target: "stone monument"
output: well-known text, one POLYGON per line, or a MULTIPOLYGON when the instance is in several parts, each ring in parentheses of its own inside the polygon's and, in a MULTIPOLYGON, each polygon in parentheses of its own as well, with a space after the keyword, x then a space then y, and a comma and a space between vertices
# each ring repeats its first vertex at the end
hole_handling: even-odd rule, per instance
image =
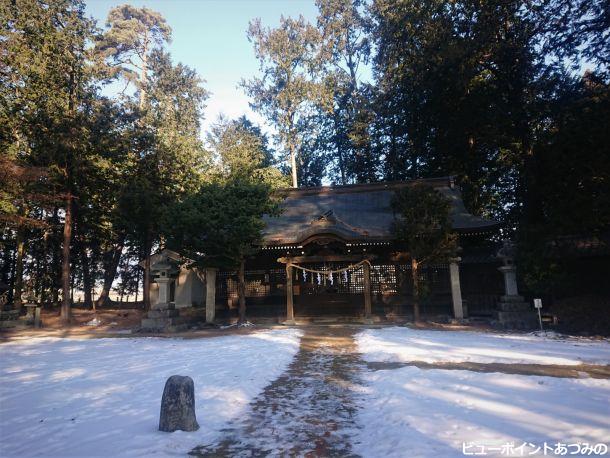
POLYGON ((195 408, 194 385, 193 379, 187 376, 173 375, 166 382, 162 398, 159 425, 159 430, 166 432, 173 432, 177 430, 188 431, 195 431, 200 429, 196 419, 195 408))

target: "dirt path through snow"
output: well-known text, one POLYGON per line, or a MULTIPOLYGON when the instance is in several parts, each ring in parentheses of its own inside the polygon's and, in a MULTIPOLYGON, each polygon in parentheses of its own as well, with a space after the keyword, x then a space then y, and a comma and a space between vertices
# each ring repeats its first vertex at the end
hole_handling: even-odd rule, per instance
POLYGON ((219 442, 198 447, 191 452, 192 456, 209 457, 309 456, 313 457, 352 456, 350 438, 356 427, 354 418, 357 407, 359 372, 364 368, 353 336, 359 329, 339 325, 335 326, 309 326, 305 328, 298 353, 287 371, 264 390, 253 402, 247 416, 236 420, 232 426, 224 431, 223 438, 219 442))

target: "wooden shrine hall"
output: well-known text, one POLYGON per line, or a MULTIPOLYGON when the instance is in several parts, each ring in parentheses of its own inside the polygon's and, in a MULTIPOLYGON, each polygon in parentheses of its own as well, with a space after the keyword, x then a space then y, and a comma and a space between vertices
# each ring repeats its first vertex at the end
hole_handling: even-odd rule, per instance
MULTIPOLYGON (((270 318, 282 322, 319 317, 348 317, 367 322, 411 315, 411 284, 410 265, 396 255, 392 230, 394 215, 391 208, 391 200, 396 190, 414 182, 381 183, 289 189, 281 191, 284 197, 281 216, 265 218, 266 225, 261 251, 246 263, 246 295, 247 313, 250 318, 270 318)), ((497 222, 475 216, 466 211, 458 188, 454 185, 451 177, 419 181, 432 186, 451 201, 450 216, 461 245, 460 258, 422 269, 422 278, 428 286, 423 303, 423 313, 463 318, 466 314, 491 311, 502 292, 502 277, 493 265, 498 263, 494 253, 479 246, 487 234, 498 226, 497 222), (463 259, 468 264, 468 286, 464 284, 464 277, 460 272, 465 265, 463 259), (467 303, 462 295, 465 285, 470 296, 467 303)), ((237 306, 237 278, 235 272, 209 269, 203 275, 178 267, 180 256, 165 249, 153 259, 151 270, 162 283, 175 278, 174 284, 163 293, 165 300, 175 301, 177 307, 204 305, 204 296, 208 321, 235 316, 237 306)))

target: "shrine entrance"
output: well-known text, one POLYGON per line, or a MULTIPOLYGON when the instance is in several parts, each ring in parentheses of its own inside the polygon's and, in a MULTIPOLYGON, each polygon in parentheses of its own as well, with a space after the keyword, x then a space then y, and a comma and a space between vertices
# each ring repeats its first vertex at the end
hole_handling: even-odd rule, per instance
POLYGON ((371 260, 375 257, 364 253, 352 254, 345 244, 334 238, 316 236, 313 245, 304 244, 305 250, 301 256, 286 256, 276 260, 286 266, 286 323, 294 323, 295 318, 314 317, 360 317, 366 322, 372 322, 371 305, 371 289, 370 272, 371 260))
POLYGON ((324 263, 315 263, 301 264, 301 266, 320 272, 320 273, 293 268, 293 293, 296 316, 353 317, 363 316, 364 310, 364 267, 360 266, 345 270, 352 264, 348 262, 326 262, 324 263))

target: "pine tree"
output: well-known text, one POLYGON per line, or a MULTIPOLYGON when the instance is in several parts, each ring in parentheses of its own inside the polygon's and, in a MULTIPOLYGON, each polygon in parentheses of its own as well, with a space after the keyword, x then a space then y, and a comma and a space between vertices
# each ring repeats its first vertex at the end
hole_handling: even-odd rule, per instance
POLYGON ((326 143, 320 146, 329 151, 334 159, 333 164, 334 174, 341 183, 377 181, 377 169, 369 133, 372 122, 372 112, 366 100, 366 89, 359 79, 370 54, 370 45, 364 13, 364 2, 357 0, 316 0, 319 11, 318 20, 323 57, 322 61, 325 83, 332 91, 333 105, 332 110, 321 110, 322 121, 326 126, 323 136, 326 143))
POLYGON ((241 82, 247 93, 252 99, 252 107, 268 119, 277 130, 277 142, 282 148, 289 162, 293 188, 298 186, 298 163, 303 168, 307 167, 303 160, 308 158, 300 156, 303 136, 307 134, 303 129, 306 123, 307 118, 313 115, 317 106, 328 105, 328 95, 316 77, 316 68, 319 63, 319 32, 301 16, 296 19, 282 17, 278 29, 263 28, 260 19, 251 21, 247 37, 254 45, 255 54, 260 63, 261 77, 241 82))
POLYGON ((145 109, 147 85, 149 79, 150 57, 153 52, 162 48, 165 43, 171 41, 171 29, 161 14, 145 7, 139 8, 125 4, 112 9, 109 13, 106 25, 108 29, 100 38, 97 43, 98 58, 106 63, 106 72, 108 77, 121 77, 129 83, 135 83, 139 92, 139 106, 141 110, 145 109))

